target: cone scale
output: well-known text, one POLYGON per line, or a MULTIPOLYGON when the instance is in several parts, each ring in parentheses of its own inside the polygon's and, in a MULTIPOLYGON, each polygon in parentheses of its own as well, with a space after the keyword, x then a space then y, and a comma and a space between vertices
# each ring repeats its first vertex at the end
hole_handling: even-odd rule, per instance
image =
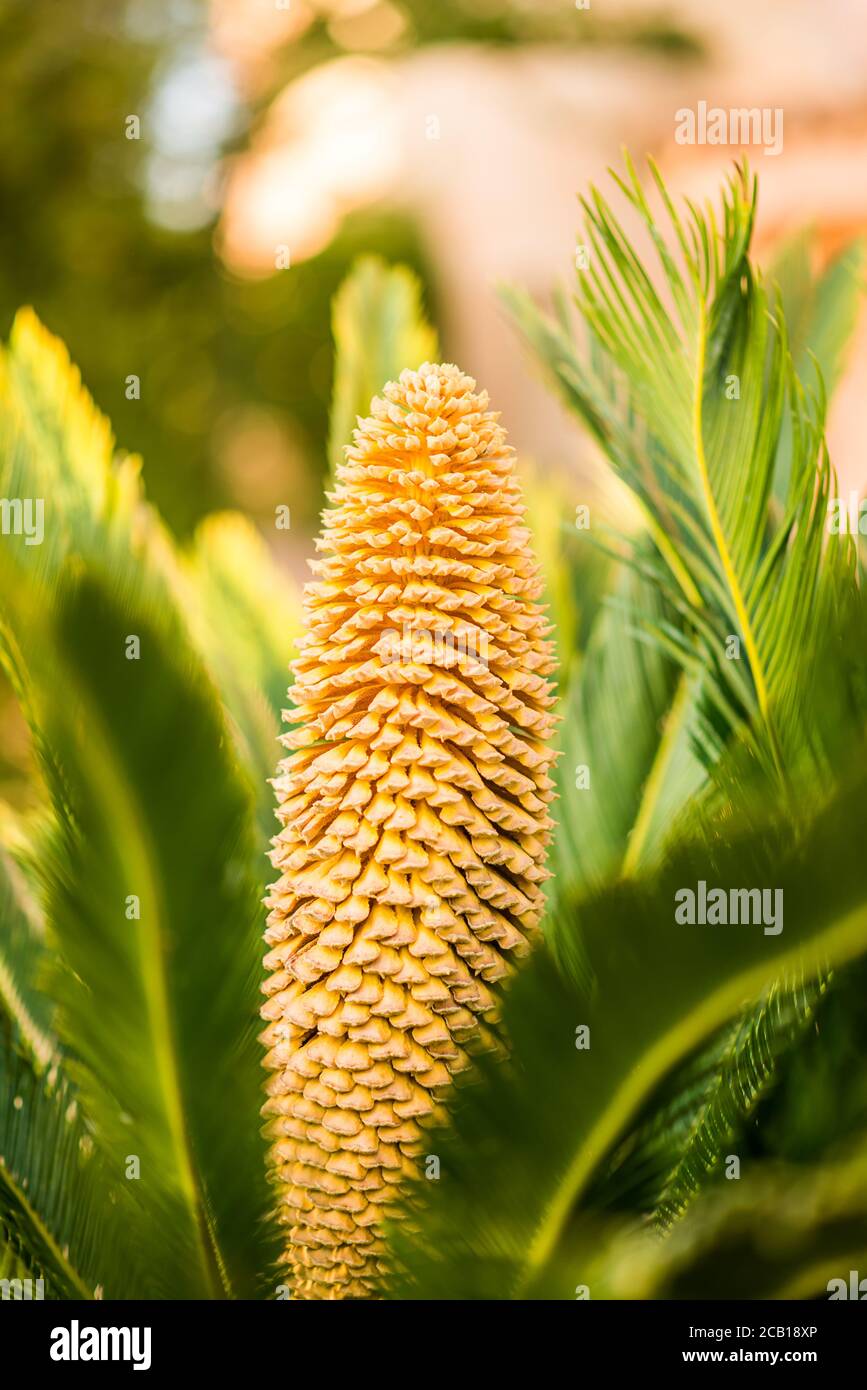
POLYGON ((467 1067, 471 1050, 489 1040, 501 987, 538 932, 549 830, 553 654, 511 449, 485 394, 454 366, 426 364, 387 386, 359 427, 338 473, 305 600, 305 629, 290 696, 296 707, 275 781, 280 826, 271 857, 279 878, 269 891, 263 1043, 267 1049, 266 1133, 292 1294, 301 1298, 372 1297, 384 1272, 380 1224, 404 1181, 424 1164, 424 1122, 440 1115, 453 1077, 467 1067))

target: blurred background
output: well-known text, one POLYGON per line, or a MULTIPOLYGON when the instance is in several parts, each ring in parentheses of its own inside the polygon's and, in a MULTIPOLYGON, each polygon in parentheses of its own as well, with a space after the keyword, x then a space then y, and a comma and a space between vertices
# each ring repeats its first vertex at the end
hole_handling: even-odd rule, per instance
MULTIPOLYGON (((581 221, 578 197, 629 149, 638 163, 653 154, 673 194, 715 199, 738 148, 676 143, 677 111, 698 106, 783 109, 783 151, 746 150, 761 183, 755 252, 767 266, 789 239, 808 228, 817 269, 867 229, 867 0, 86 0, 0 0, 0 336, 5 341, 18 307, 28 304, 64 343, 123 449, 142 454, 148 496, 184 543, 208 514, 234 508, 256 524, 282 570, 302 580, 322 506, 333 373, 332 298, 358 256, 368 252, 414 269, 445 360, 454 360, 488 390, 524 463, 545 479, 532 504, 554 519, 592 498, 604 479, 592 446, 541 379, 497 298, 497 285, 515 283, 543 301, 573 274, 581 221), (289 506, 291 529, 275 529, 275 509, 289 506)), ((863 1122, 864 1058, 862 972, 830 1021, 832 1047, 800 1054, 764 1145, 784 1155, 821 1152, 830 1131, 863 1122)), ((866 488, 863 427, 867 382, 867 317, 862 312, 831 407, 828 441, 843 493, 866 488)), ((39 810, 29 735, 9 684, 0 676, 0 847, 3 803, 39 810)), ((273 609, 273 632, 247 624, 275 654, 273 706, 279 710, 289 638, 281 600, 260 592, 243 613, 273 609)), ((262 728, 260 806, 270 834, 274 733, 255 708, 250 724, 262 728)), ((259 679, 250 652, 231 650, 220 671, 230 691, 236 672, 259 679)), ((561 622, 561 652, 577 646, 561 622)))
MULTIPOLYGON (((0 0, 0 329, 5 337, 16 308, 27 302, 64 341, 123 447, 143 454, 148 493, 182 538, 214 508, 238 507, 273 533, 274 507, 291 506, 292 535, 280 537, 283 559, 300 575, 321 502, 332 358, 329 300, 358 252, 371 251, 414 267, 424 283, 427 309, 441 331, 442 351, 487 386, 523 456, 573 477, 578 498, 587 484, 588 446, 531 369, 494 296, 497 282, 513 280, 541 297, 570 273, 579 222, 576 196, 628 147, 637 158, 654 153, 675 193, 712 194, 736 150, 675 144, 675 111, 705 99, 710 105, 784 108, 783 154, 749 153, 761 180, 759 256, 803 225, 815 226, 820 257, 867 228, 867 12, 858 0, 534 0, 107 0, 0 0), (141 380, 140 399, 126 399, 128 376, 141 380)), ((846 485, 860 488, 864 471, 857 413, 867 387, 867 334, 862 323, 832 412, 831 454, 846 485)))

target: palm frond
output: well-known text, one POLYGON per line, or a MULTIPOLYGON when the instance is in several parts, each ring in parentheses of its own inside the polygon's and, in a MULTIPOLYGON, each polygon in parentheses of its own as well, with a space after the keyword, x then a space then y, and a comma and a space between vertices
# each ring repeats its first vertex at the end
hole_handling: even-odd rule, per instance
POLYGON ((864 774, 822 810, 807 835, 793 848, 791 828, 769 829, 733 841, 680 849, 652 881, 612 885, 577 909, 584 957, 572 971, 557 971, 546 954, 539 954, 516 980, 506 1004, 504 1025, 513 1061, 506 1067, 484 1057, 454 1114, 452 1132, 430 1136, 429 1152, 440 1157, 441 1183, 419 1184, 414 1239, 393 1235, 395 1257, 405 1273, 396 1289, 420 1297, 521 1297, 543 1277, 596 1171, 666 1075, 778 977, 797 970, 808 978, 867 951, 867 869, 852 845, 853 824, 867 785, 864 774), (780 887, 786 906, 784 931, 770 936, 757 927, 682 927, 674 921, 675 893, 702 879, 726 889, 747 884, 780 887), (576 1046, 576 1028, 587 1026, 589 1047, 576 1046))
POLYGON ((817 1161, 832 1148, 842 1146, 867 1126, 867 1022, 863 1005, 867 984, 867 961, 862 960, 833 973, 816 1008, 815 1022, 781 1061, 777 1083, 772 1093, 761 1103, 752 1135, 754 1153, 788 1162, 817 1161))
POLYGON ((242 764, 248 773, 257 804, 257 816, 263 844, 269 841, 274 830, 273 796, 267 781, 272 773, 288 681, 288 667, 301 626, 300 596, 292 580, 278 568, 259 532, 248 520, 232 512, 209 517, 197 530, 186 576, 190 587, 188 613, 198 644, 218 685, 239 741, 242 764))
MULTIPOLYGON (((593 1297, 621 1299, 792 1299, 827 1298, 841 1280, 850 1298, 850 1269, 863 1269, 867 1250, 867 1188, 864 1183, 867 1143, 863 1134, 847 1149, 822 1163, 801 1168, 761 1162, 734 1182, 721 1184, 699 1201, 665 1241, 630 1230, 604 1244, 587 1245, 578 1252, 561 1251, 556 1288, 561 1291, 580 1278, 591 1285, 593 1297)), ((545 1283, 536 1292, 544 1297, 545 1283)))
POLYGON ((809 379, 813 374, 812 361, 818 364, 827 395, 830 400, 843 371, 865 292, 865 271, 867 267, 867 243, 862 239, 855 240, 836 254, 818 274, 812 269, 813 241, 809 233, 800 233, 788 241, 775 256, 768 269, 768 280, 778 286, 792 355, 799 377, 809 379))
POLYGON ((404 368, 417 369, 423 362, 437 360, 437 334, 423 314, 421 285, 414 274, 404 266, 389 266, 377 257, 367 256, 358 260, 333 301, 332 322, 336 354, 330 418, 328 451, 332 477, 359 417, 368 415, 370 403, 388 381, 395 380, 404 368))
MULTIPOLYGON (((721 633, 711 620, 718 595, 700 592, 700 571, 683 563, 676 528, 666 527, 666 495, 673 506, 685 506, 674 485, 653 492, 653 481, 669 461, 652 427, 641 430, 656 392, 655 377, 638 404, 621 379, 609 337, 607 354, 591 334, 591 361, 588 368, 579 360, 564 311, 555 320, 543 317, 526 297, 506 291, 506 300, 535 350, 557 380, 572 408, 578 410, 622 475, 632 482, 645 504, 649 529, 676 582, 670 593, 670 611, 661 619, 645 621, 664 651, 674 653, 686 668, 663 739, 659 741, 654 769, 643 785, 642 808, 634 820, 626 858, 617 855, 617 837, 609 847, 598 842, 609 817, 581 815, 592 798, 573 794, 563 775, 571 758, 561 763, 560 829, 555 866, 564 879, 570 865, 578 866, 571 883, 581 884, 581 862, 632 872, 659 843, 660 827, 669 827, 686 801, 697 793, 704 778, 694 751, 699 751, 728 789, 739 792, 727 805, 743 796, 717 762, 738 719, 738 703, 718 679, 709 723, 706 669, 697 657, 695 640, 684 636, 684 622, 690 618, 702 636, 705 660, 720 648, 721 633), (678 796, 672 804, 658 771, 672 767, 668 755, 685 771, 685 781, 669 778, 678 796), (574 834, 563 834, 563 827, 574 827, 574 834), (642 493, 642 477, 650 480, 642 493)), ((735 1131, 741 1129, 752 1107, 773 1083, 779 1059, 797 1041, 810 1014, 800 990, 773 990, 773 1009, 765 998, 744 1012, 741 1020, 714 1040, 699 1061, 699 1072, 689 1066, 671 1080, 667 1101, 660 1101, 640 1138, 634 1133, 623 1146, 630 1156, 624 1168, 602 1185, 609 1195, 629 1192, 651 1208, 669 1181, 667 1216, 683 1206, 717 1166, 735 1131)), ((781 340, 785 347, 784 320, 793 324, 789 353, 814 377, 813 355, 828 374, 829 385, 835 385, 840 359, 853 327, 859 293, 860 251, 855 246, 817 280, 811 276, 804 243, 800 241, 774 270, 782 288, 781 340)), ((819 628, 810 633, 813 644, 800 649, 809 659, 811 670, 799 669, 800 707, 814 715, 814 730, 802 730, 804 744, 819 731, 818 703, 837 703, 823 728, 857 730, 864 707, 863 694, 852 704, 854 671, 839 671, 839 641, 827 634, 852 634, 852 602, 846 602, 832 555, 825 592, 828 604, 820 649, 816 644, 819 628), (823 672, 824 691, 817 692, 815 671, 823 672), (830 694, 836 679, 850 694, 830 694)), ((634 728, 641 730, 647 746, 652 746, 652 734, 641 721, 646 702, 631 701, 628 680, 609 682, 594 720, 590 709, 582 727, 581 711, 571 704, 565 717, 564 738, 571 742, 577 733, 592 749, 611 747, 620 761, 610 766, 605 795, 612 803, 636 790, 631 771, 640 765, 628 761, 641 745, 634 728), (632 739, 622 737, 628 714, 632 714, 632 739), (621 738, 606 740, 607 729, 621 726, 621 738)), ((603 251, 622 273, 621 280, 662 318, 666 317, 612 218, 596 195, 591 212, 603 251)), ((672 342, 694 343, 699 329, 684 290, 679 274, 656 233, 657 248, 679 309, 687 307, 672 342)), ((772 472, 777 486, 784 456, 784 496, 791 483, 792 444, 801 406, 794 411, 782 411, 772 472)), ((742 229, 749 217, 745 203, 739 216, 730 203, 726 233, 744 247, 742 229)), ((606 640, 602 647, 602 669, 622 665, 606 640)), ((604 308, 623 305, 608 274, 604 308)), ((646 584, 653 584, 654 571, 640 555, 638 567, 646 584)), ((768 489, 768 458, 760 456, 761 488, 768 489)), ((764 711, 754 705, 748 720, 760 725, 764 711)), ((789 383, 798 404, 799 388, 788 363, 789 383)), ((756 461, 745 448, 748 477, 753 477, 756 461)), ((588 669, 588 682, 600 671, 600 661, 588 669)), ((813 562, 823 564, 817 536, 813 562)), ((627 379, 633 382, 636 363, 632 360, 627 379)), ((729 315, 719 310, 716 321, 726 323, 729 315)), ((801 554, 790 574, 796 582, 801 554)), ((567 922, 563 930, 574 933, 575 922, 567 922)), ((634 174, 630 198, 636 203, 634 174)), ((773 360, 766 384, 773 382, 773 360)), ((689 458, 684 450, 685 467, 689 476, 689 458)), ((774 506, 767 495, 768 517, 774 506)), ((650 210, 641 202, 646 221, 650 210)), ((718 285, 713 294, 723 302, 718 285)), ((744 448, 741 437, 734 448, 744 448)), ((712 323, 710 302, 706 314, 712 323)))
POLYGON ((65 1074, 59 1043, 53 1033, 50 1001, 40 986, 46 966, 44 922, 19 835, 13 846, 0 850, 0 1156, 0 1226, 4 1230, 8 1260, 14 1264, 13 1254, 23 1270, 5 1277, 44 1278, 48 1297, 91 1297, 107 1277, 116 1293, 133 1289, 140 1257, 124 1245, 123 1228, 130 1198, 102 1160, 78 1104, 75 1088, 65 1074))
POLYGON ((124 1247, 123 1222, 128 1212, 128 1195, 110 1173, 97 1150, 65 1068, 61 1047, 53 1031, 52 1004, 43 987, 47 964, 45 925, 30 855, 48 842, 44 830, 35 841, 23 827, 4 818, 4 847, 0 852, 0 1164, 0 1224, 5 1232, 8 1250, 27 1263, 26 1277, 45 1279, 47 1297, 92 1297, 107 1277, 117 1292, 134 1288, 140 1257, 124 1247))
MULTIPOLYGON (((16 561, 40 583, 52 586, 68 562, 113 563, 127 571, 151 605, 155 617, 201 651, 220 689, 242 761, 262 803, 263 828, 270 834, 271 820, 263 785, 271 768, 293 634, 299 622, 292 583, 281 575, 251 523, 233 513, 211 518, 199 529, 192 558, 182 556, 164 524, 145 498, 138 458, 117 453, 110 426, 86 392, 63 344, 49 333, 29 309, 17 315, 7 348, 0 356, 0 493, 10 497, 43 499, 44 533, 41 545, 17 544, 16 561)), ((26 631, 6 653, 6 664, 21 699, 30 655, 26 631)))
POLYGON ((64 345, 46 330, 30 309, 17 313, 7 348, 0 352, 0 480, 4 496, 40 500, 44 503, 44 534, 39 545, 18 544, 18 562, 44 578, 55 575, 70 554, 113 551, 129 553, 141 549, 138 523, 142 499, 137 458, 116 456, 112 430, 84 388, 64 345))
POLYGON ((130 1241, 130 1233, 140 1227, 130 1185, 107 1164, 81 1111, 75 1088, 69 1081, 58 1058, 42 1070, 24 1050, 8 1019, 0 1015, 0 1216, 0 1225, 12 1247, 27 1263, 29 1274, 46 1279, 46 1297, 79 1299, 98 1296, 107 1281, 110 1296, 125 1297, 147 1286, 141 1258, 152 1245, 130 1241))
POLYGON ((11 847, 7 848, 4 836, 0 841, 0 1010, 11 1022, 23 1046, 41 1067, 47 1066, 57 1047, 53 1036, 50 1003, 39 986, 39 978, 44 965, 45 935, 44 919, 38 897, 11 847))
MULTIPOLYGON (((544 577, 544 598, 557 638, 558 651, 568 663, 576 663, 581 647, 580 628, 587 608, 593 601, 596 589, 600 588, 601 567, 607 557, 585 546, 582 553, 590 558, 583 577, 587 582, 585 588, 577 584, 573 565, 566 563, 566 551, 569 541, 566 525, 568 506, 565 482, 561 477, 546 475, 532 462, 521 460, 519 465, 527 514, 527 523, 533 536, 534 548, 544 577)), ((561 691, 569 676, 568 668, 560 671, 561 691)))
POLYGON ((644 227, 657 259, 665 296, 650 277, 607 202, 595 189, 584 203, 592 266, 578 277, 577 303, 589 333, 589 352, 582 352, 561 320, 546 320, 520 295, 506 299, 567 396, 646 510, 660 558, 654 570, 687 630, 660 634, 688 671, 700 660, 706 692, 727 736, 736 731, 748 740, 770 776, 784 789, 795 767, 813 753, 809 716, 801 696, 805 657, 826 622, 835 587, 853 571, 854 553, 848 537, 825 537, 825 522, 833 478, 823 440, 825 402, 821 390, 805 393, 795 372, 779 302, 772 299, 748 257, 756 193, 745 168, 735 170, 725 192, 721 217, 688 204, 684 217, 676 210, 654 166, 650 168, 670 226, 671 250, 630 163, 626 180, 615 180, 644 227), (775 515, 773 491, 778 445, 786 421, 792 442, 788 489, 781 515, 775 515))
POLYGON ((263 1149, 257 1133, 260 1083, 254 1029, 259 965, 258 894, 252 875, 251 796, 235 762, 213 690, 179 630, 172 631, 138 594, 136 576, 122 569, 103 578, 71 572, 50 592, 18 585, 13 631, 30 630, 29 706, 56 812, 57 838, 44 865, 46 915, 58 963, 51 989, 58 1002, 57 1027, 81 1101, 114 1176, 123 1176, 128 1157, 138 1156, 147 1204, 139 1206, 139 1237, 148 1248, 161 1247, 149 1264, 149 1277, 178 1297, 250 1292, 268 1261, 263 1149), (127 660, 131 635, 141 642, 139 658, 127 660))
MULTIPOLYGON (((799 378, 804 381, 814 381, 817 370, 829 399, 840 378, 847 351, 854 331, 864 290, 865 242, 855 241, 833 258, 820 275, 814 275, 811 264, 811 238, 803 233, 794 237, 782 248, 770 267, 769 278, 778 288, 793 361, 799 378)), ((777 448, 775 471, 775 494, 780 506, 784 506, 791 475, 793 432, 791 420, 784 416, 777 448)))
POLYGON ((599 1180, 593 1199, 603 1204, 630 1205, 650 1214, 660 1230, 667 1230, 681 1217, 702 1189, 719 1178, 725 1159, 743 1137, 748 1121, 778 1079, 778 1062, 790 1052, 813 1020, 825 985, 821 980, 776 981, 758 1002, 738 1017, 671 1078, 648 1106, 649 1116, 626 1139, 599 1180))
POLYGON ((603 607, 592 631, 585 658, 571 683, 563 711, 560 760, 556 771, 559 799, 552 861, 554 901, 567 900, 624 872, 631 872, 661 845, 682 807, 703 782, 705 773, 692 752, 690 721, 695 706, 686 680, 659 645, 646 641, 645 624, 665 622, 669 608, 657 588, 628 568, 621 575, 612 600, 603 607))
POLYGON ((21 1252, 15 1232, 6 1229, 0 1220, 0 1280, 7 1281, 6 1286, 9 1290, 4 1297, 13 1298, 19 1296, 15 1290, 17 1284, 21 1285, 20 1298, 25 1298, 24 1289, 29 1280, 31 1287, 30 1297, 34 1296, 33 1289, 33 1282, 41 1277, 38 1266, 30 1261, 25 1252, 21 1252))

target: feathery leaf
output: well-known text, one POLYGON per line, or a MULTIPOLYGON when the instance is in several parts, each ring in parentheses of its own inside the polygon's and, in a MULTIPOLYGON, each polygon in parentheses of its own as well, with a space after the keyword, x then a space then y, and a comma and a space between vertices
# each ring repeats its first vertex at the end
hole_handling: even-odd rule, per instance
POLYGON ((80 1099, 111 1172, 120 1180, 131 1155, 141 1162, 141 1179, 128 1182, 139 1206, 130 1230, 152 1254, 147 1271, 150 1290, 190 1296, 250 1293, 267 1262, 263 1152, 257 1133, 259 1071, 254 1029, 258 951, 256 884, 250 879, 252 812, 250 797, 233 758, 214 693, 179 630, 170 634, 137 592, 137 578, 120 568, 103 577, 70 572, 53 591, 18 583, 10 626, 30 632, 29 707, 56 813, 57 835, 42 870, 46 886, 45 905, 52 946, 59 956, 51 990, 59 1005, 57 1024, 80 1099), (126 659, 133 638, 141 644, 137 659, 126 659))
POLYGON ((332 324, 335 347, 335 363, 329 431, 328 452, 332 479, 359 417, 367 415, 371 399, 406 368, 414 369, 437 358, 437 334, 423 315, 421 283, 406 266, 390 266, 375 256, 364 256, 357 261, 333 300, 332 324))
POLYGON ((581 905, 579 914, 584 960, 558 972, 546 953, 538 953, 516 980, 505 1002, 504 1025, 513 1061, 505 1068, 484 1057, 476 1063, 477 1086, 467 1086, 449 1132, 427 1136, 428 1151, 440 1156, 441 1182, 414 1188, 413 1231, 392 1230, 392 1246, 405 1274, 396 1291, 416 1297, 510 1297, 532 1293, 553 1261, 593 1176, 665 1076, 755 996, 787 971, 802 971, 807 978, 867 951, 867 869, 851 838, 867 782, 864 774, 822 810, 805 838, 794 847, 788 826, 710 846, 681 848, 648 883, 616 883, 581 905), (769 936, 758 927, 681 926, 674 919, 675 893, 701 879, 726 889, 744 884, 773 885, 785 894, 785 929, 769 936), (589 1028, 589 1048, 576 1046, 577 1027, 589 1028))
POLYGON ((563 322, 546 319, 523 297, 510 294, 506 299, 575 408, 645 508, 659 552, 656 574, 688 630, 663 633, 669 650, 692 672, 700 660, 706 699, 712 698, 723 741, 736 730, 750 745, 783 792, 795 768, 816 755, 803 692, 804 663, 829 617, 835 589, 854 569, 854 552, 848 537, 826 537, 825 521, 832 476, 823 440, 824 396, 806 393, 796 377, 779 303, 771 300, 748 256, 756 193, 744 167, 729 179, 720 219, 689 204, 684 217, 676 210, 653 164, 651 171, 670 226, 671 250, 630 163, 626 180, 614 177, 651 238, 669 307, 645 269, 611 209, 596 189, 584 203, 591 267, 578 275, 577 302, 589 333, 589 352, 582 353, 563 322), (792 434, 791 464, 783 514, 775 516, 773 489, 777 452, 785 421, 792 434))
POLYGON ((724 1184, 705 1195, 664 1242, 642 1233, 628 1232, 576 1254, 563 1250, 551 1296, 561 1296, 579 1279, 590 1284, 593 1297, 620 1299, 805 1299, 828 1296, 837 1289, 837 1297, 851 1297, 850 1269, 863 1269, 867 1250, 867 1186, 864 1182, 867 1142, 864 1137, 821 1164, 800 1168, 761 1162, 738 1181, 724 1184))

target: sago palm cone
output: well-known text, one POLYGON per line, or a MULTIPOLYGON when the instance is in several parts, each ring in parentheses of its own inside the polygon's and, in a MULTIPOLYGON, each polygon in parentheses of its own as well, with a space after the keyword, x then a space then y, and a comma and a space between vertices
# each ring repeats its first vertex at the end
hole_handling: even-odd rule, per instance
POLYGON ((271 857, 280 877, 270 890, 266 959, 267 1132, 293 1297, 371 1297, 384 1274, 379 1224, 402 1184, 426 1156, 422 1127, 468 1062, 467 1049, 490 1038, 500 983, 531 945, 541 914, 545 850, 549 832, 553 654, 511 449, 485 394, 453 365, 424 365, 385 387, 347 449, 317 548, 325 553, 305 591, 305 634, 294 669, 295 730, 281 739, 289 751, 275 778, 280 826, 271 857))

